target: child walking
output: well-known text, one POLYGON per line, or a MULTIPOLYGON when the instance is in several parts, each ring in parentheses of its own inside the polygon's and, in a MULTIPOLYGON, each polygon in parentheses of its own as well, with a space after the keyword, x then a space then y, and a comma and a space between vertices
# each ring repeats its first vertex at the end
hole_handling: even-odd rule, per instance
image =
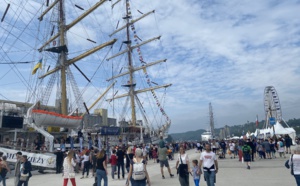
POLYGON ((116 171, 117 160, 116 151, 117 150, 113 150, 112 152, 113 154, 111 156, 111 174, 113 181, 114 179, 114 175, 116 171))
POLYGON ((195 186, 199 186, 200 182, 200 176, 202 173, 202 172, 198 165, 198 161, 196 160, 194 160, 192 161, 193 165, 193 170, 192 168, 193 172, 193 177, 195 185, 195 186))

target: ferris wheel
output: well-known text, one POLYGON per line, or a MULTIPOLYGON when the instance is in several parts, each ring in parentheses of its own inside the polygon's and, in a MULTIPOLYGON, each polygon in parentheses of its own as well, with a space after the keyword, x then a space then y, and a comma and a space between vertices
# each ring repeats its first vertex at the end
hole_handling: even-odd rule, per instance
POLYGON ((272 86, 266 86, 264 92, 264 101, 265 115, 267 119, 271 118, 272 117, 276 119, 276 121, 281 122, 282 118, 282 112, 278 95, 276 89, 272 86))

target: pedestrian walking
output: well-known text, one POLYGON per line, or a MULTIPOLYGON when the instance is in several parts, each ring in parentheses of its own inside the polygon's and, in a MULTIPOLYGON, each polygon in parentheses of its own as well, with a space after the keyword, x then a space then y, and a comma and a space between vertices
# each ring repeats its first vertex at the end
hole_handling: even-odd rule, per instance
POLYGON ((32 175, 31 173, 32 169, 31 163, 28 161, 27 156, 28 155, 23 155, 21 159, 22 163, 20 166, 20 178, 18 184, 18 186, 28 186, 28 184, 29 180, 32 175))
POLYGON ((247 142, 248 143, 246 143, 242 146, 242 150, 244 162, 246 162, 247 166, 247 169, 251 170, 250 169, 251 155, 252 151, 251 153, 252 150, 250 146, 249 147, 248 142, 250 142, 250 139, 248 139, 247 142))
POLYGON ((118 175, 118 179, 120 179, 120 168, 122 172, 122 178, 124 179, 125 174, 124 171, 124 156, 125 154, 122 148, 122 146, 119 146, 117 153, 117 159, 118 175))
POLYGON ((104 181, 104 186, 108 186, 108 181, 107 177, 108 173, 107 168, 107 163, 105 151, 103 148, 98 154, 97 157, 97 163, 96 167, 97 179, 97 186, 101 186, 101 184, 102 178, 104 181))
POLYGON ((179 181, 181 186, 189 186, 189 174, 191 171, 190 172, 189 162, 189 158, 187 153, 186 155, 185 149, 182 145, 179 149, 179 153, 176 164, 177 174, 179 174, 179 181))
POLYGON ((127 178, 126 185, 129 186, 129 182, 131 182, 131 185, 134 186, 146 186, 146 181, 148 184, 148 186, 151 186, 150 178, 147 171, 146 166, 146 162, 143 158, 143 156, 142 149, 138 148, 136 148, 135 153, 135 157, 133 161, 131 162, 130 167, 129 173, 127 178))
POLYGON ((297 145, 294 151, 294 154, 292 154, 289 160, 289 165, 291 169, 291 173, 294 177, 296 181, 297 185, 298 186, 300 186, 300 146, 298 145, 297 145))
POLYGON ((83 158, 82 162, 83 166, 82 177, 79 179, 83 179, 84 177, 85 172, 87 173, 86 176, 87 179, 89 175, 90 163, 89 151, 87 150, 83 156, 83 158))
POLYGON ((111 174, 113 181, 114 179, 114 175, 116 171, 117 161, 116 151, 115 148, 112 152, 111 159, 111 174))
POLYGON ((210 144, 206 144, 205 147, 205 151, 201 153, 200 158, 200 163, 199 165, 200 169, 203 165, 204 178, 207 184, 207 186, 215 186, 216 179, 216 175, 218 171, 218 165, 217 158, 215 154, 216 153, 211 152, 211 148, 210 144))
POLYGON ((160 147, 158 149, 158 157, 160 164, 162 178, 165 179, 163 168, 164 166, 167 167, 169 174, 171 178, 175 176, 171 173, 171 170, 169 166, 169 163, 167 157, 167 153, 168 149, 165 147, 164 143, 160 143, 160 147))
POLYGON ((2 159, 1 164, 0 162, 1 171, 0 175, 1 175, 2 180, 0 180, 1 183, 1 181, 3 182, 3 186, 6 186, 6 176, 9 171, 11 174, 11 171, 6 160, 7 160, 7 156, 3 156, 2 159))
POLYGON ((68 182, 69 178, 73 186, 76 186, 75 177, 75 172, 76 162, 74 158, 74 154, 75 154, 73 150, 70 150, 67 155, 65 159, 64 157, 63 168, 63 186, 67 186, 68 182))
POLYGON ((200 184, 200 176, 202 173, 202 172, 199 166, 198 165, 198 161, 196 160, 194 160, 192 161, 193 165, 192 171, 193 173, 193 177, 195 185, 195 186, 199 186, 200 184))
POLYGON ((17 158, 15 165, 15 169, 14 169, 15 171, 15 175, 14 173, 15 178, 14 181, 14 185, 17 186, 19 181, 20 175, 20 168, 21 162, 22 152, 17 152, 16 155, 16 160, 17 158))

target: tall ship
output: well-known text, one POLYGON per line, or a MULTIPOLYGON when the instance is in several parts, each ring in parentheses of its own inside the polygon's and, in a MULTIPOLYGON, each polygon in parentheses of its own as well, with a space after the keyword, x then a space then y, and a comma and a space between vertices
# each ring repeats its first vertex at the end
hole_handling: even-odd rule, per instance
POLYGON ((122 130, 124 140, 136 143, 142 143, 146 142, 157 143, 160 136, 166 137, 171 121, 164 108, 166 89, 172 84, 165 84, 164 79, 159 77, 165 72, 159 70, 168 59, 158 59, 150 45, 158 46, 161 36, 152 36, 152 34, 147 34, 140 26, 143 20, 155 14, 155 10, 139 10, 135 4, 136 1, 122 0, 117 0, 112 5, 112 10, 115 11, 115 8, 123 12, 116 17, 116 29, 108 36, 120 38, 115 45, 119 49, 105 60, 112 63, 112 76, 106 80, 109 82, 118 81, 111 98, 107 99, 108 102, 113 102, 113 105, 118 104, 122 104, 122 110, 117 117, 119 121, 118 123, 122 130), (151 75, 150 71, 158 71, 157 75, 151 75), (152 112, 152 116, 148 116, 152 112), (155 76, 159 78, 154 79, 155 76))
POLYGON ((209 129, 205 132, 201 134, 201 140, 204 141, 208 141, 215 138, 214 123, 214 117, 212 105, 213 104, 209 103, 209 129))
POLYGON ((5 63, 14 68, 17 74, 21 76, 27 91, 24 100, 27 106, 24 116, 25 129, 30 128, 44 135, 50 149, 53 150, 53 131, 59 132, 63 129, 74 132, 81 129, 91 132, 96 132, 99 126, 112 127, 120 127, 120 134, 117 138, 122 143, 132 142, 137 143, 154 143, 162 136, 166 137, 171 121, 165 110, 167 88, 172 84, 165 84, 166 59, 157 59, 161 47, 160 36, 152 37, 150 33, 142 29, 143 21, 148 21, 155 13, 154 9, 149 11, 147 7, 137 8, 141 4, 136 1, 122 0, 111 1, 107 0, 88 1, 48 0, 40 2, 26 0, 19 4, 8 4, 2 18, 2 32, 9 38, 4 42, 8 47, 1 54, 5 63), (29 62, 30 68, 25 68, 31 75, 26 79, 19 69, 29 62), (20 8, 22 16, 16 16, 11 13, 20 8), (92 116, 101 114, 101 120, 95 120, 92 116), (19 23, 18 27, 11 22, 19 23), (14 51, 20 51, 16 56, 14 51), (28 15, 25 20, 24 15, 28 15))

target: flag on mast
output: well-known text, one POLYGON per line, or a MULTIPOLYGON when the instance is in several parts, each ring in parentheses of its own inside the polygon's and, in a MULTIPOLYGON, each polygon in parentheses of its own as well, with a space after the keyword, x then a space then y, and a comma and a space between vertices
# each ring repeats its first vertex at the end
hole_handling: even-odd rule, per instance
POLYGON ((39 61, 34 67, 32 71, 32 75, 34 75, 40 67, 41 70, 42 68, 42 62, 43 58, 42 57, 39 61))
POLYGON ((258 115, 256 115, 256 126, 257 128, 259 123, 258 119, 258 115))

